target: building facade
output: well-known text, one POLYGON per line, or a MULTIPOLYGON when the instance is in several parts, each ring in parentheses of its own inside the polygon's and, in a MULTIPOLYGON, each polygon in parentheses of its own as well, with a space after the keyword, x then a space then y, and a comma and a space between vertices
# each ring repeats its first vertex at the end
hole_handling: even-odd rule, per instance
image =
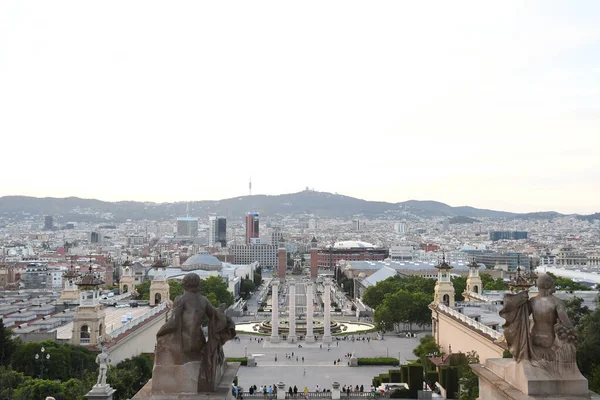
POLYGON ((509 240, 519 240, 528 238, 528 232, 524 231, 490 231, 489 234, 490 241, 509 240))
POLYGON ((353 241, 347 241, 343 242, 338 242, 333 245, 318 250, 317 255, 317 259, 318 267, 335 267, 339 261, 382 261, 388 257, 389 253, 388 249, 379 248, 369 243, 353 241))
POLYGON ((246 243, 247 245, 251 244, 255 244, 259 243, 260 239, 259 230, 259 212, 247 212, 246 215, 246 243))
POLYGON ((278 259, 277 254, 278 246, 266 244, 257 244, 251 245, 233 245, 229 247, 229 251, 233 256, 235 264, 250 264, 257 261, 262 267, 278 267, 278 259))
POLYGON ((218 243, 222 248, 227 246, 226 217, 211 216, 209 219, 209 226, 208 243, 209 247, 215 247, 218 243))

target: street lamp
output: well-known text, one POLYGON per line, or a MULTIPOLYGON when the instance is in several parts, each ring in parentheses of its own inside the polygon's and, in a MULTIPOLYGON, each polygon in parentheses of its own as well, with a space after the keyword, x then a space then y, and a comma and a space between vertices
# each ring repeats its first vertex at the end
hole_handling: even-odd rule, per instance
POLYGON ((46 349, 43 346, 40 350, 41 354, 41 357, 37 352, 35 355, 35 359, 36 361, 40 360, 41 363, 40 368, 40 378, 43 379, 44 367, 44 357, 48 362, 50 359, 50 354, 46 354, 45 358, 44 355, 46 349))

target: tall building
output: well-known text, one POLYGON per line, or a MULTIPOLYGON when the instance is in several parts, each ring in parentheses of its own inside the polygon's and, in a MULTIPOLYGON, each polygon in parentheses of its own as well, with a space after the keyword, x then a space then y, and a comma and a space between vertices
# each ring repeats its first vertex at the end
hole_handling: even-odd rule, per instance
POLYGON ((181 217, 177 219, 177 237, 198 237, 198 218, 188 217, 181 217))
POLYGON ((257 261, 262 267, 268 268, 271 267, 277 267, 278 263, 278 247, 273 245, 266 244, 244 245, 233 245, 228 248, 229 252, 234 258, 233 262, 236 264, 242 264, 247 265, 257 261))
POLYGON ((54 226, 53 225, 53 217, 51 216, 45 216, 44 221, 44 230, 53 230, 54 226))
POLYGON ((101 241, 101 236, 99 232, 91 232, 90 235, 90 243, 95 244, 100 243, 101 241))
POLYGON ((406 233, 406 223, 402 222, 398 222, 394 224, 394 229, 395 233, 402 234, 406 233))
POLYGON ((283 236, 283 233, 282 233, 280 228, 276 227, 277 228, 273 228, 272 232, 271 232, 269 244, 274 245, 278 245, 279 243, 280 238, 284 237, 283 236))
POLYGON ((353 222, 353 230, 357 232, 360 231, 361 227, 361 224, 359 219, 354 219, 353 222))
POLYGON ((224 217, 211 216, 209 219, 209 230, 208 241, 209 247, 215 247, 218 242, 222 247, 227 247, 226 224, 226 218, 224 217))
POLYGON ((247 212, 246 215, 246 244, 257 244, 260 242, 259 229, 259 212, 247 212))

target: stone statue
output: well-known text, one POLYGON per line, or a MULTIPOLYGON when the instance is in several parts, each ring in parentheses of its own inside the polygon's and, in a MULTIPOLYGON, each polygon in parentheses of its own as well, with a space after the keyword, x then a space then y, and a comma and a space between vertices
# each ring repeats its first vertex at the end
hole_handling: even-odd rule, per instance
POLYGON ((222 344, 236 336, 235 323, 228 317, 224 315, 224 304, 216 310, 206 298, 198 293, 201 281, 198 275, 194 273, 188 273, 183 279, 182 284, 185 293, 175 299, 171 313, 166 322, 157 333, 157 344, 155 352, 155 366, 153 372, 153 392, 177 393, 181 390, 186 393, 204 391, 214 391, 225 365, 225 361, 222 344), (208 322, 208 339, 206 337, 202 326, 208 322))
POLYGON ((579 373, 576 363, 575 335, 573 330, 573 326, 568 317, 564 303, 553 295, 554 289, 554 281, 547 275, 541 275, 536 282, 539 290, 538 295, 529 299, 529 291, 524 291, 514 294, 505 294, 504 299, 504 307, 499 314, 505 319, 504 334, 508 347, 516 362, 530 361, 534 366, 542 367, 554 375, 562 375, 566 373, 579 373))
POLYGON ((106 386, 107 372, 110 361, 111 361, 109 357, 108 350, 106 346, 102 346, 102 350, 100 354, 98 354, 95 361, 99 366, 99 372, 97 380, 96 386, 106 386))

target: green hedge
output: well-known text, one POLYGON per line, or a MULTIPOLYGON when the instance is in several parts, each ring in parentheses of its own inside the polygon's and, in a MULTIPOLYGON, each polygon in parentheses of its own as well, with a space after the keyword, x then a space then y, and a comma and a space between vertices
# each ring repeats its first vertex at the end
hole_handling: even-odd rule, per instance
POLYGON ((411 395, 411 398, 418 398, 418 390, 423 390, 423 367, 419 365, 410 365, 408 368, 408 380, 407 382, 409 386, 409 391, 411 395))
POLYGON ((439 375, 440 374, 436 371, 428 371, 427 374, 427 380, 429 381, 436 382, 440 382, 439 375))
POLYGON ((376 376, 372 379, 372 383, 375 388, 379 387, 381 384, 381 380, 379 376, 376 376))
POLYGON ((240 362, 242 366, 247 366, 247 357, 229 357, 225 360, 228 362, 240 362))
POLYGON ((399 389, 395 389, 394 391, 390 393, 390 398, 412 398, 410 390, 408 390, 404 388, 400 389, 399 387, 399 389))
POLYGON ((391 383, 399 383, 403 382, 402 379, 402 372, 399 368, 398 370, 390 370, 388 371, 391 383))
POLYGON ((396 366, 399 364, 399 360, 397 358, 387 357, 378 357, 374 358, 359 358, 357 359, 359 367, 361 365, 389 365, 396 366))

